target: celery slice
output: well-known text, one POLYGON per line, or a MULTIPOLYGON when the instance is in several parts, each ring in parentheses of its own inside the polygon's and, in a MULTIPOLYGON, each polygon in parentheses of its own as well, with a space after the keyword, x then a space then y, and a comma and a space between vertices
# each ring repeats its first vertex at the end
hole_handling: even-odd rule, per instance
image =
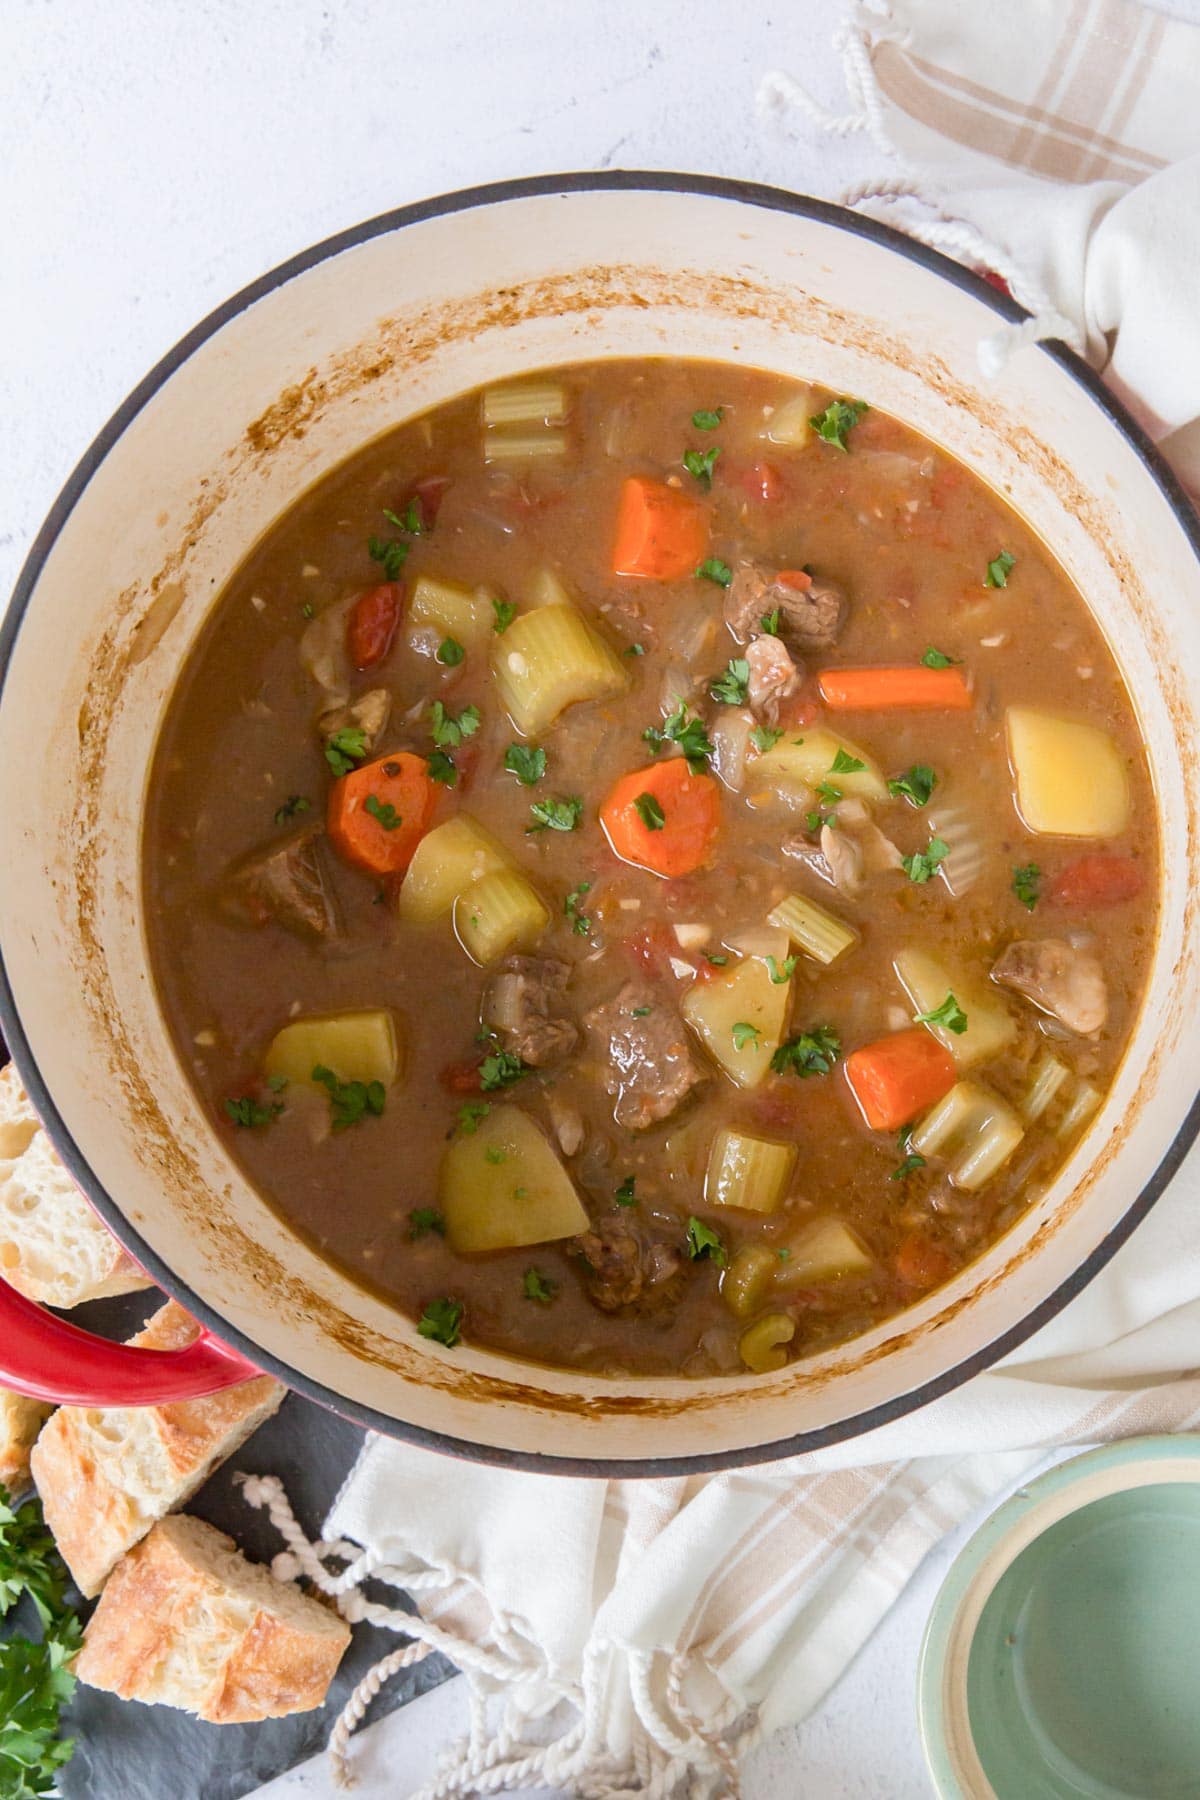
POLYGON ((456 935, 469 956, 480 966, 484 966, 515 950, 532 948, 549 922, 549 912, 525 877, 511 868, 489 872, 456 897, 453 910, 453 922, 456 935))
POLYGON ((561 382, 523 381, 487 388, 482 395, 482 415, 485 428, 539 424, 545 426, 561 424, 566 419, 567 407, 565 390, 561 382))
POLYGON ((494 636, 491 653, 492 667, 502 702, 519 731, 528 736, 536 736, 548 728, 566 707, 577 702, 613 697, 627 690, 629 674, 608 646, 572 606, 552 605, 538 608, 515 619, 504 633, 494 636))
POLYGON ((729 1129, 717 1132, 710 1154, 705 1185, 705 1198, 708 1205, 730 1207, 764 1214, 775 1212, 782 1201, 797 1160, 797 1145, 758 1138, 729 1129))
POLYGON ((757 1321, 742 1333, 738 1341, 739 1354, 746 1367, 755 1373, 775 1372, 783 1368, 788 1360, 786 1346, 792 1342, 795 1334, 795 1321, 786 1313, 772 1313, 757 1321))
POLYGON ((1070 1070, 1050 1052, 1046 1051, 1035 1066, 1032 1075, 1031 1083, 1021 1104, 1021 1111, 1027 1123, 1033 1124, 1045 1113, 1070 1077, 1070 1070))
POLYGON ((966 1080, 958 1082, 925 1116, 909 1135, 910 1150, 924 1156, 935 1155, 958 1159, 950 1163, 949 1176, 953 1185, 971 1192, 983 1186, 1009 1158, 1023 1138, 1025 1131, 1012 1108, 984 1085, 966 1080))
POLYGON ((851 926, 810 899, 799 895, 789 895, 775 907, 768 917, 768 924, 784 929, 792 942, 811 958, 826 966, 830 965, 858 942, 858 934, 851 926))

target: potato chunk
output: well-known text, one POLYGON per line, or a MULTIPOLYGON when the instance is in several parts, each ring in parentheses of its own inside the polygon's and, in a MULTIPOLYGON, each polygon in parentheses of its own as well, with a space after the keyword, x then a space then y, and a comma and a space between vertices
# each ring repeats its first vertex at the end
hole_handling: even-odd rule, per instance
POLYGON ((791 982, 773 983, 766 961, 752 955, 705 981, 696 981, 681 1002, 684 1019, 700 1038, 711 1055, 736 1084, 744 1088, 756 1087, 769 1070, 771 1059, 780 1044, 787 1015, 791 982))
POLYGON ((405 921, 425 923, 449 913, 458 895, 488 874, 511 867, 511 858, 499 842, 470 816, 461 812, 426 834, 419 843, 404 878, 398 899, 398 915, 405 921))
POLYGON ((787 1246, 790 1253, 774 1274, 775 1285, 783 1289, 848 1276, 860 1276, 870 1272, 874 1265, 873 1258, 853 1231, 837 1218, 826 1217, 813 1220, 799 1231, 787 1246))
POLYGON ((836 786, 842 794, 868 800, 887 800, 888 791, 879 767, 863 750, 841 735, 821 727, 809 726, 798 732, 787 732, 765 753, 751 760, 747 769, 747 782, 760 778, 774 788, 795 792, 810 792, 827 782, 836 786))
POLYGON ((1100 729, 1027 707, 1009 707, 1006 716, 1009 752, 1016 783, 1016 804, 1022 820, 1031 831, 1055 835, 1104 838, 1120 835, 1128 823, 1130 799, 1126 767, 1113 739, 1100 729))
POLYGON ((439 1177, 439 1204, 445 1217, 448 1243, 458 1253, 477 1253, 537 1244, 574 1236, 588 1229, 588 1217, 568 1174, 542 1131, 527 1114, 512 1106, 495 1107, 471 1135, 454 1138, 444 1154, 439 1177))
POLYGON ((387 1010, 375 1009, 297 1019, 282 1028, 271 1042, 264 1060, 265 1075, 316 1088, 311 1072, 316 1065, 331 1069, 341 1081, 380 1082, 389 1087, 396 1080, 400 1067, 400 1049, 393 1015, 387 1010))

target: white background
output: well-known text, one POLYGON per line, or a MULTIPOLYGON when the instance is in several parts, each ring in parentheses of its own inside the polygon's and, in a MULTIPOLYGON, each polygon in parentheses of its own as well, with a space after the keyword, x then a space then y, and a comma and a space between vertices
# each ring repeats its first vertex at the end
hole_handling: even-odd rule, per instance
MULTIPOLYGON (((0 0, 0 594, 6 592, 58 488, 101 424, 148 367, 203 314, 276 262, 331 232, 414 198, 507 176, 591 167, 674 168, 746 177, 829 196, 877 163, 861 139, 821 142, 807 130, 790 139, 756 122, 753 95, 765 69, 784 65, 838 107, 844 98, 830 39, 841 7, 826 0, 523 0, 330 0, 0 0)), ((933 1557, 826 1705, 796 1733, 783 1734, 752 1759, 745 1800, 920 1800, 929 1792, 917 1741, 912 1697, 919 1635, 952 1546, 933 1557)), ((434 1750, 458 1724, 457 1682, 410 1707, 368 1736, 360 1796, 404 1796, 431 1772, 434 1750)), ((272 1786, 272 1795, 332 1796, 324 1770, 309 1769, 272 1786)))

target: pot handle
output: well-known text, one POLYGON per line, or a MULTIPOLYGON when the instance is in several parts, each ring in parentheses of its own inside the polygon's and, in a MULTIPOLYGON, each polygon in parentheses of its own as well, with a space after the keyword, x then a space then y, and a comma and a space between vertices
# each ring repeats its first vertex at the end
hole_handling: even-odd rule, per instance
POLYGON ((200 1398, 259 1375, 263 1372, 202 1327, 197 1338, 182 1348, 164 1351, 112 1342, 65 1321, 28 1299, 0 1278, 0 1385, 39 1401, 80 1406, 142 1406, 200 1398))

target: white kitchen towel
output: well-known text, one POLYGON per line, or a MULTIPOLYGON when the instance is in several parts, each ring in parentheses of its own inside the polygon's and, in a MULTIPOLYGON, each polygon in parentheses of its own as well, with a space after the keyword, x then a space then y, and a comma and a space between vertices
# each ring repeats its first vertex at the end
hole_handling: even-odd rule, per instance
MULTIPOLYGON (((305 1572, 336 1595, 346 1615, 392 1624, 405 1641, 351 1705, 335 1737, 339 1755, 374 1686, 395 1666, 443 1648, 463 1667, 475 1695, 471 1734, 419 1800, 498 1791, 543 1780, 591 1798, 736 1795, 736 1762, 753 1735, 804 1716, 840 1674, 936 1539, 1040 1458, 1044 1446, 1195 1427, 1200 1416, 1200 1157, 1194 1152, 1161 1202, 1089 1291, 1005 1363, 934 1404, 869 1435, 774 1467, 690 1480, 592 1482, 510 1473, 458 1463, 383 1439, 370 1439, 315 1549, 298 1533, 277 1483, 249 1481, 251 1503, 269 1506, 289 1541, 279 1572, 305 1572), (412 1593, 416 1617, 361 1594, 367 1576, 412 1593)), ((1200 341, 1193 298, 1200 292, 1200 31, 1122 0, 1017 0, 1005 7, 964 6, 960 0, 863 1, 842 29, 851 109, 838 113, 781 73, 764 82, 763 103, 804 133, 865 131, 880 149, 880 175, 851 195, 963 259, 998 272, 1047 329, 1073 338, 1200 489, 1200 341)), ((1005 353, 1036 354, 1012 331, 985 349, 1002 382, 1005 353)))

